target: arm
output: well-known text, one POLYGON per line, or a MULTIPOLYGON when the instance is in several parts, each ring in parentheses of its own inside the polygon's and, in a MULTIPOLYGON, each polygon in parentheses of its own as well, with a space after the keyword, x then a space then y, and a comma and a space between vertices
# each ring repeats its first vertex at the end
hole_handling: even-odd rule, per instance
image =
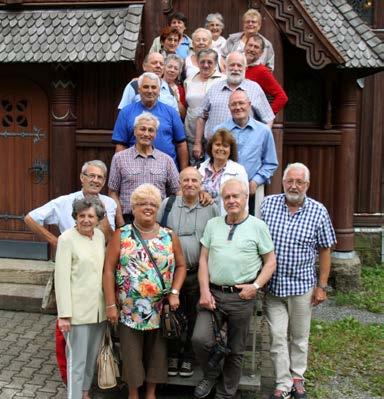
POLYGON ((24 221, 29 228, 31 230, 40 238, 46 241, 51 245, 56 248, 58 240, 56 236, 49 232, 49 230, 43 226, 39 224, 28 214, 24 219, 24 221))
POLYGON ((177 143, 176 144, 176 149, 178 161, 180 169, 181 171, 189 165, 189 157, 187 145, 186 141, 181 142, 177 143))
POLYGON ((199 302, 200 306, 211 310, 215 309, 215 302, 214 298, 211 293, 209 287, 209 280, 208 261, 209 249, 203 246, 202 245, 199 262, 198 277, 200 289, 200 298, 199 302))
POLYGON ((195 159, 199 159, 203 154, 202 143, 202 138, 203 138, 206 121, 206 120, 201 117, 198 117, 196 121, 196 126, 195 141, 193 149, 193 154, 195 158, 195 159))
MULTIPOLYGON (((327 286, 328 282, 328 278, 330 273, 331 263, 331 248, 319 248, 319 278, 318 285, 327 286)), ((327 299, 327 295, 326 291, 318 286, 319 287, 315 287, 312 298, 312 304, 316 306, 322 302, 327 299)))
POLYGON ((273 73, 268 70, 265 70, 259 83, 266 94, 272 97, 273 99, 271 103, 271 107, 274 113, 276 114, 287 104, 288 98, 285 92, 273 75, 273 73))
POLYGON ((128 148, 126 147, 128 146, 126 146, 122 144, 116 144, 115 149, 115 153, 122 151, 128 148))
POLYGON ((104 216, 104 217, 100 222, 98 226, 98 228, 103 232, 105 239, 105 241, 107 244, 113 232, 112 228, 110 224, 107 216, 104 216))
POLYGON ((110 197, 114 199, 117 205, 116 212, 116 223, 117 227, 122 226, 125 224, 124 218, 123 217, 122 210, 121 206, 118 192, 115 191, 111 189, 109 189, 108 194, 110 197))

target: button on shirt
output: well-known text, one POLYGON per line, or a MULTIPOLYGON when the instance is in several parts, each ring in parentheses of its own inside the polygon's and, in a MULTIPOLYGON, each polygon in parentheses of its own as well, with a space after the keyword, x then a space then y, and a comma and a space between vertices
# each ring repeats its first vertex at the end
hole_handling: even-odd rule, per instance
POLYGON ((155 185, 160 191, 163 199, 168 195, 176 194, 179 187, 179 174, 175 165, 171 158, 167 155, 158 150, 154 149, 152 155, 145 157, 139 154, 135 146, 114 154, 111 165, 108 186, 111 190, 119 193, 123 214, 131 213, 130 198, 133 191, 142 184, 147 183, 155 185))
POLYGON ((309 291, 316 283, 316 275, 315 264, 318 248, 329 248, 336 243, 336 236, 326 208, 320 203, 306 196, 303 205, 295 214, 291 213, 286 203, 284 194, 266 196, 261 206, 261 217, 268 225, 274 243, 277 262, 277 268, 269 283, 269 290, 272 295, 283 297, 295 295, 302 295, 309 291))
POLYGON ((255 181, 258 186, 269 182, 278 166, 278 162, 273 134, 269 127, 262 123, 250 118, 246 126, 242 128, 235 123, 232 118, 215 128, 214 132, 219 128, 225 128, 231 132, 235 138, 238 149, 238 161, 246 170, 249 179, 255 181))

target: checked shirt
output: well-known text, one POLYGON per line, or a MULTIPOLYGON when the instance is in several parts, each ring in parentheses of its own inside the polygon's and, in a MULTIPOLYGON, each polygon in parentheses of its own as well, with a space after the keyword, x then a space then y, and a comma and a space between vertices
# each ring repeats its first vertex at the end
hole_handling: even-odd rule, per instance
POLYGON ((269 283, 269 292, 273 295, 281 297, 296 295, 303 295, 316 284, 316 273, 315 264, 318 247, 328 248, 336 243, 336 236, 326 208, 320 203, 306 196, 303 205, 295 214, 291 214, 285 200, 285 194, 279 194, 266 197, 261 206, 261 217, 268 226, 274 243, 277 262, 277 268, 269 283))

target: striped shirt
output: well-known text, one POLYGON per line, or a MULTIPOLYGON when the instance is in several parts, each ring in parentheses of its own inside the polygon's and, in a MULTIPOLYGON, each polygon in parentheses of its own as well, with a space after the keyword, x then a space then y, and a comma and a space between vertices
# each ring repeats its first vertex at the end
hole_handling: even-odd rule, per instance
POLYGON ((306 196, 303 205, 295 214, 291 213, 286 203, 284 194, 279 194, 266 197, 261 206, 261 217, 268 225, 275 247, 277 267, 269 283, 269 292, 273 295, 281 297, 296 295, 302 295, 309 291, 316 283, 316 272, 315 265, 318 248, 329 248, 336 243, 336 236, 330 218, 326 209, 322 204, 306 196))

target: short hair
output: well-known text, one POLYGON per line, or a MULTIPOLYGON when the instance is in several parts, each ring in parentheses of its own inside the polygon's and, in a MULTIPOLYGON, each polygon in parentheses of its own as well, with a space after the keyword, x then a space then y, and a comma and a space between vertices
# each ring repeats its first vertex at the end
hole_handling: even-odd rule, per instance
POLYGON ((161 83, 160 79, 155 73, 151 72, 144 72, 138 79, 138 86, 141 87, 142 83, 144 78, 147 78, 151 80, 155 80, 159 88, 161 87, 161 83))
POLYGON ((298 162, 293 163, 289 164, 288 164, 283 173, 283 181, 285 180, 288 173, 291 169, 302 169, 304 172, 304 178, 306 182, 310 182, 310 172, 307 166, 302 163, 298 162))
POLYGON ((173 20, 175 19, 184 22, 185 25, 187 25, 187 19, 185 15, 181 12, 177 11, 172 13, 168 16, 167 21, 168 25, 170 25, 172 21, 173 20))
POLYGON ((243 22, 246 18, 250 17, 251 18, 257 18, 261 26, 262 18, 262 17, 259 11, 255 9, 249 9, 243 14, 242 18, 243 22))
POLYGON ((182 72, 183 64, 184 66, 184 61, 179 55, 175 54, 169 54, 165 59, 165 65, 167 65, 170 61, 174 61, 178 62, 180 69, 180 73, 182 72))
POLYGON ((212 146, 215 141, 220 138, 224 144, 225 143, 226 143, 230 145, 230 153, 229 157, 232 161, 237 162, 238 156, 237 144, 235 139, 229 130, 228 130, 224 128, 219 128, 213 135, 209 140, 207 146, 207 153, 209 156, 211 160, 212 163, 213 161, 212 146))
POLYGON ((181 181, 185 172, 189 170, 193 170, 195 171, 197 176, 199 180, 199 182, 202 182, 202 176, 199 171, 195 167, 191 166, 188 166, 182 170, 179 175, 179 179, 181 183, 181 181))
POLYGON ((107 174, 107 167, 103 161, 99 160, 92 160, 84 163, 81 169, 81 173, 84 174, 85 174, 89 166, 93 166, 98 168, 102 170, 104 174, 105 178, 107 174))
POLYGON ((176 35, 179 37, 179 41, 182 37, 182 35, 178 30, 178 29, 170 27, 171 26, 166 26, 161 30, 160 37, 160 42, 163 43, 168 36, 172 34, 176 35))
POLYGON ((219 22, 223 30, 224 28, 224 20, 223 16, 219 13, 211 13, 207 15, 205 23, 205 27, 208 28, 209 23, 213 22, 216 20, 219 22))
POLYGON ((211 42, 212 40, 212 35, 211 31, 207 30, 209 29, 204 28, 200 28, 202 27, 198 28, 193 32, 191 36, 193 42, 195 35, 196 37, 196 34, 201 32, 206 33, 210 40, 211 42))
POLYGON ((244 95, 247 101, 251 102, 251 101, 247 93, 247 91, 243 90, 236 90, 232 92, 230 96, 228 101, 228 105, 230 105, 231 99, 235 94, 240 94, 244 95))
POLYGON ((246 46, 250 39, 255 39, 253 40, 257 41, 261 43, 261 49, 264 50, 265 46, 265 42, 263 38, 262 38, 260 34, 256 33, 252 33, 246 40, 245 44, 246 46))
POLYGON ((134 129, 139 124, 140 120, 144 119, 145 120, 149 120, 154 121, 156 125, 156 129, 158 129, 160 122, 158 118, 153 114, 147 111, 146 112, 142 112, 142 113, 135 117, 134 122, 134 129))
POLYGON ((228 66, 230 56, 236 54, 236 55, 240 55, 244 66, 244 68, 247 64, 246 57, 244 53, 237 51, 233 51, 228 54, 225 60, 226 69, 228 66))
POLYGON ((237 178, 233 178, 226 180, 220 187, 220 196, 223 197, 223 191, 227 185, 235 183, 239 183, 242 189, 242 193, 247 196, 249 195, 249 185, 244 181, 237 178))
POLYGON ((151 184, 147 183, 146 183, 137 187, 132 193, 130 197, 130 204, 132 209, 138 202, 148 200, 149 198, 154 200, 158 208, 160 207, 161 203, 161 194, 159 189, 155 186, 151 184))
POLYGON ((201 57, 208 55, 214 55, 214 58, 217 65, 218 61, 218 52, 211 48, 206 48, 208 49, 203 49, 201 50, 196 54, 197 60, 200 60, 201 57))
POLYGON ((154 55, 160 55, 163 59, 164 61, 164 58, 162 54, 158 52, 153 52, 146 54, 143 61, 143 66, 147 64, 148 64, 148 62, 149 58, 153 56, 154 55))
POLYGON ((73 201, 72 208, 72 216, 74 220, 76 220, 79 213, 80 213, 90 208, 94 208, 97 217, 99 221, 104 218, 106 211, 105 213, 105 208, 103 204, 100 199, 96 196, 85 196, 84 198, 76 199, 73 201))

